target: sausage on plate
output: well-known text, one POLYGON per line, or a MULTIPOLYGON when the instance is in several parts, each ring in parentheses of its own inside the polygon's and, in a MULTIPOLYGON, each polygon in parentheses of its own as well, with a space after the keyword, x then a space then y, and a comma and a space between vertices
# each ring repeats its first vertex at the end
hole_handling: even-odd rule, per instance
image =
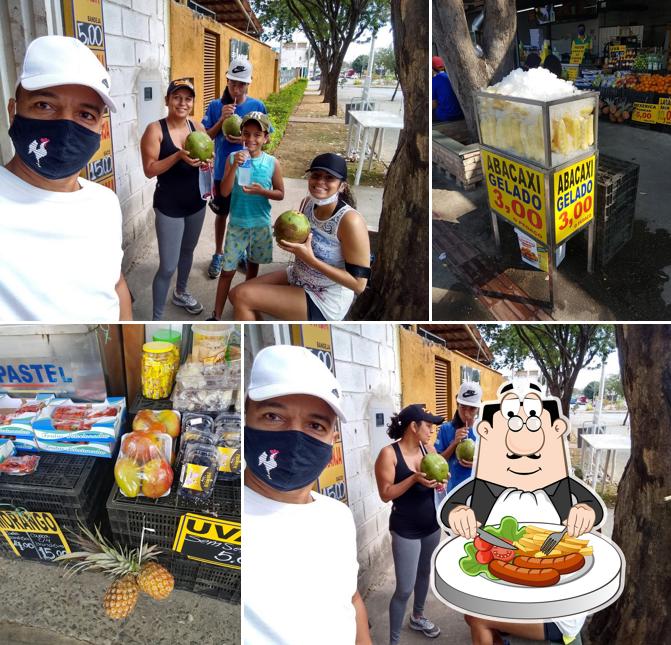
POLYGON ((489 571, 499 579, 526 586, 541 587, 552 586, 558 582, 560 578, 559 572, 555 569, 550 568, 534 569, 526 567, 521 567, 511 563, 507 563, 497 560, 493 560, 488 565, 489 571))
POLYGON ((571 573, 579 570, 585 565, 585 559, 580 553, 572 553, 565 556, 554 557, 550 558, 540 558, 525 556, 518 556, 512 561, 516 566, 532 569, 544 569, 549 568, 557 570, 561 575, 571 573))

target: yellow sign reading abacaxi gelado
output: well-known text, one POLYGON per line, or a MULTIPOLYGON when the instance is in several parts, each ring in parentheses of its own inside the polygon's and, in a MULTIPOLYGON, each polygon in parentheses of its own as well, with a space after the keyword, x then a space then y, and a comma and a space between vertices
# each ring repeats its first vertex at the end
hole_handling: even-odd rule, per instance
POLYGON ((483 168, 486 180, 490 208, 541 243, 547 243, 547 216, 545 204, 545 195, 544 174, 532 167, 483 149, 481 151, 483 168))
POLYGON ((555 242, 558 246, 562 241, 593 219, 594 211, 595 170, 596 155, 591 156, 554 173, 554 186, 555 242))

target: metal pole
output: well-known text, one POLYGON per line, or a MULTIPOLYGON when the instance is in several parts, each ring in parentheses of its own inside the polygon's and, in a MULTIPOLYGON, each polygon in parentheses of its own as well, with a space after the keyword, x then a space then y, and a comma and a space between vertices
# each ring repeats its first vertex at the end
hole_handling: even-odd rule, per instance
POLYGON ((490 213, 492 221, 492 227, 496 246, 497 250, 497 254, 500 255, 501 253, 501 243, 500 234, 497 215, 492 211, 490 209, 490 213))
POLYGON ((371 46, 369 56, 367 74, 366 78, 364 82, 363 91, 361 99, 362 103, 365 105, 361 108, 365 110, 368 109, 366 105, 368 101, 369 92, 372 81, 372 73, 374 58, 374 49, 376 34, 374 31, 371 38, 371 46))
POLYGON ((599 401, 593 417, 594 424, 597 428, 600 423, 601 413, 603 401, 603 397, 605 381, 605 360, 602 360, 601 373, 599 392, 599 401))

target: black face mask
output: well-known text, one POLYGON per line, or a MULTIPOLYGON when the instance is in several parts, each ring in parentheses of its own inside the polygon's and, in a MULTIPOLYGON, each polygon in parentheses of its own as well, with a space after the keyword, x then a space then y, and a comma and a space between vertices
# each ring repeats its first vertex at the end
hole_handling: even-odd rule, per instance
POLYGON ((100 135, 69 119, 46 120, 23 117, 17 114, 8 132, 13 142, 17 154, 27 166, 45 178, 55 180, 78 174, 84 167, 100 146, 100 135))
POLYGON ((244 448, 246 465, 261 480, 279 491, 290 491, 306 487, 314 482, 331 460, 332 446, 297 430, 270 431, 257 429, 245 426, 244 448))

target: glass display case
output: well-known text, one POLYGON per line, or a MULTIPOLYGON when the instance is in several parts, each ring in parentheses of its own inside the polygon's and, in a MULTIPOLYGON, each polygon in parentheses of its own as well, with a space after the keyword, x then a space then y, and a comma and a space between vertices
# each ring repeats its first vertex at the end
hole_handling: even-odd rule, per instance
POLYGON ((547 101, 502 95, 480 90, 476 95, 478 131, 480 142, 486 146, 549 170, 564 165, 597 150, 598 92, 584 92, 569 97, 547 101))

